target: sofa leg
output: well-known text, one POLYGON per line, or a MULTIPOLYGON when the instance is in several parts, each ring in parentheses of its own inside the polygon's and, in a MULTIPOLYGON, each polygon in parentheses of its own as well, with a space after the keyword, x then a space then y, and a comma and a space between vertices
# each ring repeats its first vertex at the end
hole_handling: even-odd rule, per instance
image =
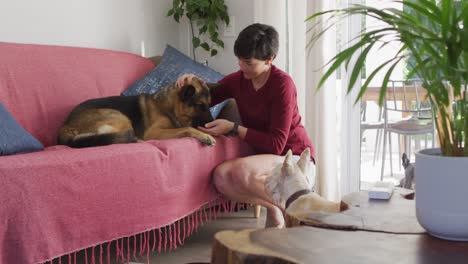
POLYGON ((260 216, 261 210, 261 206, 259 205, 254 205, 254 216, 255 218, 259 218, 260 216))

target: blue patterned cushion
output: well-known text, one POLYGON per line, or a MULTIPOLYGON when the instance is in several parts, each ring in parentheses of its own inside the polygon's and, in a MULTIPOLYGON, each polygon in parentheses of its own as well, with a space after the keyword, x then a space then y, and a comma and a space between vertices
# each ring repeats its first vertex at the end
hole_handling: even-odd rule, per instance
POLYGON ((122 95, 127 96, 136 95, 144 93, 151 94, 168 85, 176 81, 178 77, 185 73, 192 73, 201 78, 207 82, 217 82, 224 77, 221 73, 217 72, 210 68, 193 60, 189 57, 179 51, 171 46, 167 45, 163 54, 160 64, 148 73, 142 78, 134 83, 123 92, 122 95))
POLYGON ((0 118, 1 122, 0 129, 0 156, 9 155, 20 153, 26 153, 41 150, 45 147, 18 124, 1 102, 0 103, 0 118))
MULTIPOLYGON (((215 83, 222 79, 224 76, 220 73, 206 66, 195 61, 171 46, 167 45, 163 54, 160 64, 142 78, 134 83, 123 92, 122 95, 127 96, 137 95, 142 93, 151 94, 156 92, 160 89, 176 81, 178 77, 185 73, 191 73, 199 77, 205 81, 215 83)), ((224 106, 226 105, 227 101, 224 101, 210 108, 211 113, 214 119, 218 116, 224 106)))

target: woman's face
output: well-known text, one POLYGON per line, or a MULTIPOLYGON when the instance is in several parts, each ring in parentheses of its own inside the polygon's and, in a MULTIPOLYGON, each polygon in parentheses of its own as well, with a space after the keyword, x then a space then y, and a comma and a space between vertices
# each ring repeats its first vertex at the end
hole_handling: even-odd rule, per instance
POLYGON ((242 58, 238 58, 238 63, 241 71, 242 71, 244 78, 249 80, 254 79, 263 73, 269 70, 271 63, 271 59, 265 60, 267 61, 260 60, 253 58, 246 59, 242 58))

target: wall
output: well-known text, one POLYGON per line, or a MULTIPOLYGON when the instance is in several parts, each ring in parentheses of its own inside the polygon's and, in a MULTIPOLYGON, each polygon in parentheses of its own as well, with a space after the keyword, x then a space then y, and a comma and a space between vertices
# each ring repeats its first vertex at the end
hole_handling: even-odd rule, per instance
MULTIPOLYGON (((39 1, 23 0, 0 0, 0 41, 12 42, 63 45, 110 49, 142 54, 144 48, 144 56, 151 56, 162 53, 166 44, 170 44, 191 56, 191 40, 188 22, 184 19, 179 25, 171 18, 166 16, 167 11, 172 4, 172 0, 60 0, 43 0, 39 1)), ((222 38, 225 44, 225 48, 218 51, 218 55, 211 57, 201 49, 197 50, 198 61, 207 60, 211 67, 225 74, 238 70, 237 60, 233 53, 234 42, 240 30, 255 22, 269 23, 275 26, 280 33, 280 36, 284 36, 284 30, 279 23, 280 19, 275 14, 280 14, 279 10, 284 7, 280 0, 274 0, 274 5, 271 1, 261 0, 226 0, 229 12, 235 19, 235 29, 234 36, 223 36, 224 26, 220 25, 222 38)), ((284 37, 280 42, 280 52, 274 64, 284 69, 285 62, 284 37)))
POLYGON ((0 41, 11 42, 46 44, 100 48, 124 51, 141 54, 143 41, 146 56, 163 53, 166 42, 177 47, 179 43, 178 25, 165 16, 172 1, 138 0, 43 0, 39 1, 27 0, 0 0, 0 41))
MULTIPOLYGON (((225 45, 224 49, 218 49, 218 53, 215 57, 211 57, 207 52, 200 48, 196 50, 197 61, 202 61, 207 60, 210 67, 211 67, 222 73, 227 74, 238 70, 237 60, 233 51, 235 39, 240 31, 247 26, 254 23, 254 4, 256 0, 225 0, 230 15, 235 17, 234 25, 235 29, 234 36, 224 36, 224 25, 220 25, 220 35, 225 45)), ((187 18, 179 24, 180 38, 179 47, 188 55, 192 56, 192 49, 190 29, 187 18)))
MULTIPOLYGON (((224 42, 226 48, 218 50, 218 54, 214 57, 210 57, 208 53, 201 49, 196 49, 197 60, 202 61, 207 60, 209 66, 225 74, 233 72, 238 70, 237 58, 235 57, 233 49, 235 40, 240 31, 252 23, 263 23, 273 25, 279 33, 280 37, 280 47, 279 54, 275 60, 274 64, 285 71, 286 55, 286 46, 284 18, 285 1, 281 0, 225 0, 230 15, 234 17, 234 36, 224 36, 224 25, 220 25, 220 32, 221 38, 224 42)), ((189 26, 187 19, 180 24, 180 46, 186 54, 192 55, 191 45, 189 26)))
MULTIPOLYGON (((144 46, 144 55, 148 57, 163 53, 166 44, 170 44, 191 56, 191 45, 189 27, 186 20, 178 24, 171 18, 166 16, 167 11, 172 4, 172 0, 43 0, 39 1, 27 0, 0 0, 0 41, 87 47, 109 49, 141 54, 144 46)), ((226 46, 215 57, 211 57, 201 49, 196 52, 199 60, 208 60, 209 66, 225 74, 238 70, 237 60, 233 53, 234 42, 240 30, 255 22, 274 24, 281 36, 280 51, 275 64, 284 70, 285 62, 284 27, 281 27, 281 18, 277 16, 284 7, 283 0, 226 0, 229 13, 235 17, 235 29, 234 36, 223 36, 224 27, 221 25, 221 36, 226 46)))
MULTIPOLYGON (((11 42, 63 45, 110 49, 142 54, 143 44, 146 57, 162 53, 166 44, 172 45, 191 56, 191 46, 189 29, 187 21, 178 24, 171 18, 166 16, 167 11, 172 4, 172 0, 50 0, 34 1, 30 0, 0 0, 0 41, 11 42)), ((223 37, 225 47, 217 56, 211 57, 202 51, 198 51, 200 60, 208 60, 210 66, 225 74, 238 70, 237 61, 233 53, 235 37, 223 37)), ((246 26, 254 22, 254 1, 248 0, 226 0, 230 14, 235 16, 235 35, 246 26)))

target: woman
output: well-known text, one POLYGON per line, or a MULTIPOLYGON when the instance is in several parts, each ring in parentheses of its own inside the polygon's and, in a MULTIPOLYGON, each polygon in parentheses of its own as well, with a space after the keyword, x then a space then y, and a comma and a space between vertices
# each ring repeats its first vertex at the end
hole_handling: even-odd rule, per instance
MULTIPOLYGON (((234 52, 238 60, 240 70, 227 76, 221 80, 222 86, 212 92, 212 101, 213 105, 229 98, 235 98, 242 121, 242 125, 223 119, 214 120, 199 129, 211 135, 235 134, 251 146, 259 154, 227 161, 219 165, 214 172, 214 183, 219 192, 231 200, 261 205, 267 208, 267 216, 266 227, 284 227, 284 219, 281 210, 273 204, 270 197, 265 190, 265 181, 274 166, 284 160, 283 156, 290 148, 297 159, 303 150, 308 147, 311 149, 311 162, 314 162, 314 151, 310 140, 302 124, 298 109, 296 88, 293 81, 289 75, 273 65, 273 61, 277 55, 279 43, 277 31, 271 26, 257 23, 249 26, 242 30, 235 42, 234 52)), ((190 81, 193 75, 187 74, 180 77, 177 81, 177 85, 181 88, 186 78, 190 81)), ((312 170, 314 175, 309 175, 310 183, 315 181, 315 170, 312 170)))

